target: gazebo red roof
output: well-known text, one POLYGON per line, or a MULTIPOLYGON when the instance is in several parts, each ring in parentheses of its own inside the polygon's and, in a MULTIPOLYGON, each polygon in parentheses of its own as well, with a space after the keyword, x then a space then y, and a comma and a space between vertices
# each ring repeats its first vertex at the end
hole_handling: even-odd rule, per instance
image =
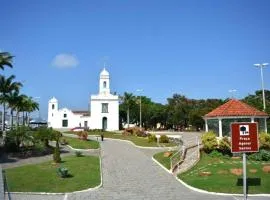
POLYGON ((205 118, 222 117, 244 116, 249 116, 268 117, 268 114, 262 111, 260 111, 253 107, 239 100, 235 99, 231 99, 231 100, 220 106, 215 109, 204 116, 205 118))

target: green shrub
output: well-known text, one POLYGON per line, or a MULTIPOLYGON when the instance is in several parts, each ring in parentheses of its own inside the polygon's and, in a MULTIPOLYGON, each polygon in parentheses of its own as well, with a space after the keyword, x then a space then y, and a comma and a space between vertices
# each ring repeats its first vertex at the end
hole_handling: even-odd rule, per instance
POLYGON ((256 153, 254 153, 248 156, 248 159, 258 161, 270 161, 270 151, 269 151, 262 149, 258 152, 256 153))
POLYGON ((81 157, 82 156, 82 152, 80 151, 75 151, 76 158, 77 157, 81 157))
POLYGON ((57 169, 57 173, 61 178, 65 178, 69 176, 69 174, 68 169, 64 167, 61 167, 57 169))
POLYGON ((231 155, 231 144, 228 138, 229 137, 223 137, 222 140, 219 141, 219 151, 223 153, 224 155, 228 154, 226 155, 231 155))
POLYGON ((167 135, 161 135, 159 139, 159 142, 162 143, 169 143, 169 139, 167 135))
POLYGON ((213 150, 209 155, 209 156, 214 157, 215 157, 219 158, 223 156, 224 155, 220 152, 216 150, 213 150))
POLYGON ((152 134, 151 133, 148 137, 148 143, 155 142, 157 141, 157 139, 156 135, 152 134))
POLYGON ((265 133, 260 133, 259 135, 260 147, 261 149, 265 149, 270 150, 270 134, 263 132, 265 133))
POLYGON ((217 138, 216 139, 216 134, 213 132, 208 132, 202 135, 202 140, 203 148, 206 153, 210 153, 212 151, 217 149, 218 145, 217 138))
POLYGON ((88 138, 88 133, 85 131, 81 131, 77 132, 77 134, 79 138, 79 139, 83 140, 87 140, 88 138))
POLYGON ((60 141, 60 144, 63 145, 67 145, 68 143, 68 141, 64 138, 63 137, 60 141))

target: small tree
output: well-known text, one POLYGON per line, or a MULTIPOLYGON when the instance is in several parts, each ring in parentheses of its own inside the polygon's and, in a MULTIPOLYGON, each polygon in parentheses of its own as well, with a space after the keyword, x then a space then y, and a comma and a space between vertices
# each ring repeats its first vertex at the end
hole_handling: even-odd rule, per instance
POLYGON ((231 144, 228 138, 229 137, 223 137, 221 141, 220 139, 219 146, 219 150, 224 154, 230 155, 231 153, 231 144))
POLYGON ((202 140, 203 148, 206 153, 209 153, 214 150, 217 149, 218 145, 217 138, 216 139, 216 134, 214 132, 210 131, 211 132, 208 132, 202 135, 202 140))
POLYGON ((57 141, 56 142, 56 146, 54 150, 53 159, 55 163, 60 163, 61 161, 60 152, 60 148, 59 141, 62 135, 61 132, 54 130, 52 132, 52 136, 53 140, 57 141))
POLYGON ((264 133, 260 133, 259 138, 260 144, 260 148, 263 149, 270 150, 270 134, 263 132, 264 133))

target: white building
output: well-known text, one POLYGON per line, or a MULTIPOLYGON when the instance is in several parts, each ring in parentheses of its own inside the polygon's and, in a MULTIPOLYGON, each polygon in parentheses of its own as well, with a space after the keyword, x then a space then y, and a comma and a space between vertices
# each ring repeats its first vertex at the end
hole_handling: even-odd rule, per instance
POLYGON ((99 86, 99 93, 96 95, 91 95, 90 104, 90 111, 73 111, 66 108, 58 109, 59 104, 57 99, 53 97, 48 103, 48 126, 54 128, 60 129, 63 128, 67 128, 71 129, 77 127, 83 127, 91 129, 101 129, 111 131, 115 130, 119 130, 119 96, 110 94, 110 77, 108 71, 104 70, 100 73, 99 86))

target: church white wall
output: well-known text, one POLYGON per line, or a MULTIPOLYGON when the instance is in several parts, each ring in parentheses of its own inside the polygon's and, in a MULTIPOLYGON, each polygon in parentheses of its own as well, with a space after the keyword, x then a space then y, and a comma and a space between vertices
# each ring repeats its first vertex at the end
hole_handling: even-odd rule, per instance
POLYGON ((119 130, 119 117, 118 112, 119 114, 119 108, 118 97, 116 96, 112 96, 111 99, 104 100, 97 97, 96 98, 98 99, 94 99, 95 97, 96 96, 92 96, 91 105, 91 122, 90 129, 102 129, 102 123, 103 117, 106 117, 107 119, 107 130, 110 131, 119 130), (108 113, 102 113, 102 103, 108 103, 108 113))
POLYGON ((49 126, 55 128, 68 128, 70 129, 75 127, 79 127, 81 123, 82 128, 84 125, 84 121, 88 121, 88 127, 90 122, 90 117, 84 117, 81 115, 75 114, 70 110, 66 108, 64 108, 57 111, 53 112, 54 115, 50 117, 49 126), (61 126, 63 125, 62 122, 63 120, 67 120, 68 122, 68 126, 66 127, 61 126), (66 118, 65 116, 66 114, 66 118))

